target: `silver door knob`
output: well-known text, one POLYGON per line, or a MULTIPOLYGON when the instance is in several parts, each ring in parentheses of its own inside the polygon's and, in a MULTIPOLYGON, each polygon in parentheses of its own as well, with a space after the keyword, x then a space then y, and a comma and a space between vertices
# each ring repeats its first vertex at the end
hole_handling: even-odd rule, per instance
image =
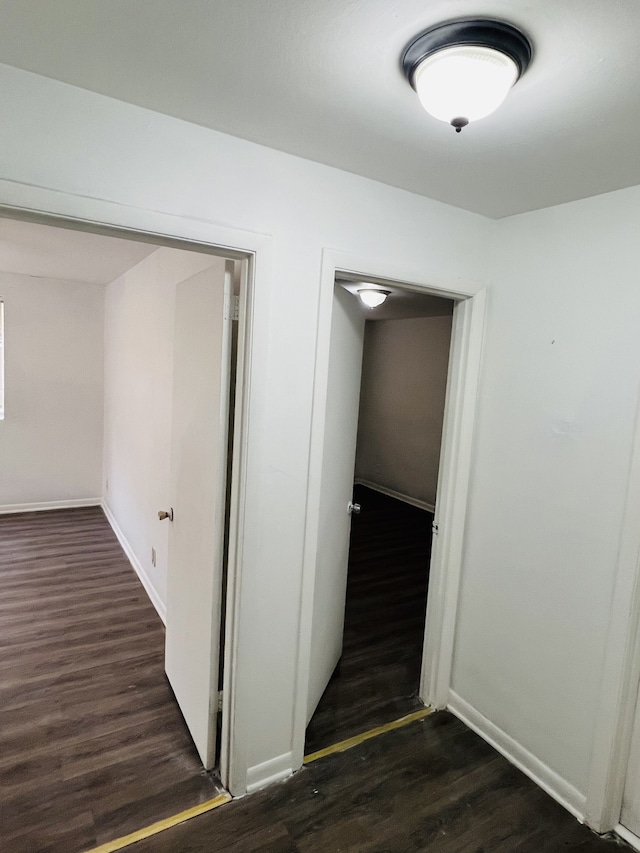
POLYGON ((361 505, 357 503, 350 501, 348 504, 348 514, 360 514, 361 510, 361 505))
POLYGON ((166 511, 159 511, 158 516, 159 520, 163 520, 168 519, 173 522, 174 513, 173 512, 173 508, 170 508, 168 512, 166 511))

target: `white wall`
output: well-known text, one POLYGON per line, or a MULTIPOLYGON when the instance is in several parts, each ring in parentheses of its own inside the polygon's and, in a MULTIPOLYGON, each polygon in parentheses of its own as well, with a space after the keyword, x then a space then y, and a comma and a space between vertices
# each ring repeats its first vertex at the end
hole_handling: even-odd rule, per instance
POLYGON ((365 333, 355 478, 387 489, 430 507, 435 505, 452 321, 451 316, 393 320, 367 321, 365 333))
POLYGON ((212 256, 166 248, 160 248, 106 287, 104 339, 105 343, 105 412, 103 488, 107 507, 133 553, 136 568, 150 584, 152 599, 162 615, 166 609, 167 523, 158 522, 157 512, 171 505, 170 477, 175 297, 177 283, 209 267, 224 277, 225 261, 212 256), (151 547, 156 548, 156 567, 151 562, 151 547))
POLYGON ((103 425, 103 321, 104 287, 97 285, 0 272, 0 297, 5 303, 5 420, 0 422, 0 511, 35 508, 51 503, 100 502, 103 425))
POLYGON ((576 789, 572 796, 585 793, 602 679, 606 633, 609 624, 638 393, 640 355, 638 266, 640 259, 640 188, 633 188, 501 221, 488 316, 468 531, 454 669, 454 691, 576 789))

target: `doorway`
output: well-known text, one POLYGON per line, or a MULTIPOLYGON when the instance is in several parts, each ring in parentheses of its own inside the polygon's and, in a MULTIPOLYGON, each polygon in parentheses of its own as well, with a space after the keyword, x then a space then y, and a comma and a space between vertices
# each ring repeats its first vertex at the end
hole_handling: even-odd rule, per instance
MULTIPOLYGON (((16 246, 28 248, 40 269, 15 271, 3 281, 9 320, 5 446, 14 433, 24 446, 37 425, 32 421, 43 382, 61 398, 41 420, 38 442, 42 445, 44 462, 37 471, 39 456, 25 452, 22 479, 33 491, 5 501, 4 531, 9 530, 13 512, 41 527, 47 520, 66 525, 71 545, 57 533, 50 539, 51 562, 67 564, 69 584, 79 581, 78 608, 69 604, 58 650, 42 664, 56 684, 55 664, 72 665, 75 692, 67 688, 59 697, 50 689, 47 698, 56 711, 57 724, 80 714, 73 697, 83 702, 84 726, 59 726, 64 744, 57 757, 80 779, 73 757, 102 737, 99 761, 81 771, 101 775, 110 806, 91 804, 96 826, 82 826, 82 841, 68 843, 75 849, 108 840, 214 796, 220 791, 214 780, 205 776, 185 724, 162 675, 164 629, 136 579, 132 565, 160 616, 164 616, 161 574, 152 571, 167 567, 166 542, 170 521, 160 521, 157 512, 176 504, 170 492, 168 426, 171 403, 172 364, 166 353, 175 345, 170 296, 180 283, 216 267, 224 295, 220 307, 189 303, 200 319, 221 315, 234 325, 226 343, 235 363, 219 371, 220 396, 230 399, 229 415, 219 427, 219 457, 224 460, 216 522, 224 565, 235 542, 233 501, 237 501, 237 456, 233 433, 233 375, 241 385, 247 262, 235 258, 227 263, 218 253, 137 239, 138 235, 87 234, 42 223, 15 222, 2 219, 16 246), (70 419, 63 441, 68 445, 71 473, 86 475, 60 483, 59 496, 50 493, 58 455, 54 432, 59 414, 70 419), (105 331, 101 312, 106 302, 110 322, 108 382, 99 353, 105 331), (104 384, 108 384, 108 459, 102 467, 102 415, 106 397, 104 384), (96 430, 81 444, 70 426, 95 419, 96 430), (109 273, 84 283, 84 276, 103 262, 109 273), (131 614, 131 667, 128 658, 126 613, 131 614), (89 655, 85 666, 80 648, 73 645, 84 635, 89 655), (149 809, 131 809, 140 797, 149 798, 149 809), (118 798, 110 791, 120 769, 128 782, 117 780, 118 798), (76 396, 87 411, 83 414, 71 405, 76 396), (50 253, 60 265, 44 269, 50 253), (144 732, 156 749, 151 759, 144 732), (89 597, 89 580, 97 586, 95 596, 89 597), (116 655, 122 666, 114 666, 109 654, 116 655), (115 532, 131 565, 118 548, 115 532), (51 345, 44 333, 58 335, 51 345), (117 261, 105 258, 123 250, 117 261), (75 553, 72 566, 66 547, 75 553)), ((87 783, 82 802, 67 802, 59 774, 42 781, 47 791, 38 793, 38 766, 33 769, 34 802, 48 802, 73 825, 75 807, 87 810, 86 799, 101 790, 99 783, 87 783)), ((216 580, 217 607, 209 606, 210 638, 223 636, 222 578, 216 580)), ((22 744, 33 745, 36 761, 39 736, 29 737, 30 719, 21 707, 22 744)), ((4 488, 20 481, 18 444, 14 442, 15 477, 4 476, 4 488)), ((56 828, 21 821, 20 832, 52 832, 56 828)), ((217 660, 211 700, 214 727, 218 706, 217 660)), ((29 751, 20 749, 21 770, 28 777, 29 751)), ((11 535, 36 541, 32 527, 11 535)), ((28 711, 48 713, 46 704, 34 701, 28 711)), ((29 641, 44 646, 35 623, 29 641)), ((19 686, 18 654, 11 659, 19 686)), ((32 847, 49 846, 43 835, 32 847)), ((224 734, 222 760, 229 763, 224 734)), ((33 732, 44 730, 34 716, 33 732)), ((44 564, 43 577, 51 574, 44 564)))
MULTIPOLYGON (((357 396, 357 440, 352 466, 353 491, 343 615, 344 620, 340 659, 310 721, 306 733, 305 751, 307 755, 423 708, 419 695, 432 531, 435 505, 454 301, 404 289, 393 282, 383 284, 389 295, 384 303, 370 310, 357 296, 362 282, 337 281, 335 305, 353 313, 351 328, 343 330, 343 338, 362 336, 360 382, 355 374, 349 390, 357 396)), ((353 347, 351 352, 355 366, 361 352, 353 347)), ((353 400, 341 402, 353 409, 353 400)), ((331 604, 341 606, 336 597, 331 604)))
POLYGON ((341 656, 350 524, 348 509, 352 502, 364 323, 352 294, 335 285, 337 281, 351 283, 355 290, 361 281, 385 289, 396 287, 405 292, 454 301, 446 396, 437 485, 437 499, 430 565, 429 592, 418 696, 423 704, 435 709, 448 707, 459 587, 484 325, 485 292, 475 282, 433 282, 401 263, 389 265, 327 249, 323 254, 314 414, 312 429, 310 477, 300 653, 301 678, 295 717, 295 755, 302 755, 306 728, 341 656))

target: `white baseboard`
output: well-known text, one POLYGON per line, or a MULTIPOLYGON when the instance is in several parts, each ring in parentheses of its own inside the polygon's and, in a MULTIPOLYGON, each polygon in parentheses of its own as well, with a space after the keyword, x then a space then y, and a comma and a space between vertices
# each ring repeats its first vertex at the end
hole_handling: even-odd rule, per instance
POLYGON ((511 737, 492 723, 468 703, 451 690, 447 708, 464 723, 473 730, 536 783, 541 788, 564 807, 580 821, 584 822, 586 803, 586 796, 511 737))
POLYGON ((247 793, 251 793, 275 782, 284 780, 293 774, 292 759, 292 753, 288 752, 255 766, 249 768, 247 772, 247 793))
POLYGON ((101 498, 86 498, 84 499, 71 499, 54 501, 0 505, 0 514, 4 514, 42 511, 71 508, 97 506, 101 506, 101 498))
POLYGON ((434 513, 436 509, 434 505, 406 495, 386 487, 361 478, 356 478, 355 483, 366 487, 421 509, 434 513))
POLYGON ((143 586, 162 621, 166 626, 166 606, 159 595, 154 585, 133 550, 107 504, 103 499, 100 504, 106 517, 127 557, 140 580, 143 586))
POLYGON ((640 838, 633 833, 621 824, 618 824, 614 829, 614 833, 624 840, 626 842, 636 851, 640 851, 640 838))

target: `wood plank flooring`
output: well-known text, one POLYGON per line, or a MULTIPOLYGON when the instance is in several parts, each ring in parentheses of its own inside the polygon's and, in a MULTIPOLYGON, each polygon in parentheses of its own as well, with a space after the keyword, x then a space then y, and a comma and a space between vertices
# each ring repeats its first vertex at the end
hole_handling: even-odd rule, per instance
POLYGON ((325 692, 307 729, 305 747, 307 754, 417 710, 422 704, 417 696, 421 666, 433 514, 358 485, 354 491, 355 500, 363 506, 361 513, 352 517, 343 653, 338 671, 325 692))
POLYGON ((285 782, 227 805, 129 848, 130 853, 340 853, 558 853, 614 853, 618 844, 595 836, 487 744, 447 712, 440 712, 396 731, 390 732, 352 749, 314 762, 285 782))
POLYGON ((75 853, 120 836, 216 796, 222 789, 214 777, 204 773, 164 674, 164 628, 99 507, 0 516, 0 849, 5 853, 75 853))
MULTIPOLYGON (((76 853, 142 827, 216 795, 221 790, 215 779, 203 772, 163 673, 163 627, 99 509, 81 509, 0 517, 0 849, 5 853, 76 853)), ((595 836, 454 717, 443 712, 311 764, 284 783, 229 804, 127 848, 132 853, 418 853, 605 853, 617 844, 595 836)), ((419 633, 414 594, 403 604, 419 633)), ((390 683, 403 683, 393 662, 389 662, 390 683)), ((380 643, 392 627, 385 618, 378 634, 380 643)), ((400 669, 416 676, 415 666, 406 661, 400 669)))

